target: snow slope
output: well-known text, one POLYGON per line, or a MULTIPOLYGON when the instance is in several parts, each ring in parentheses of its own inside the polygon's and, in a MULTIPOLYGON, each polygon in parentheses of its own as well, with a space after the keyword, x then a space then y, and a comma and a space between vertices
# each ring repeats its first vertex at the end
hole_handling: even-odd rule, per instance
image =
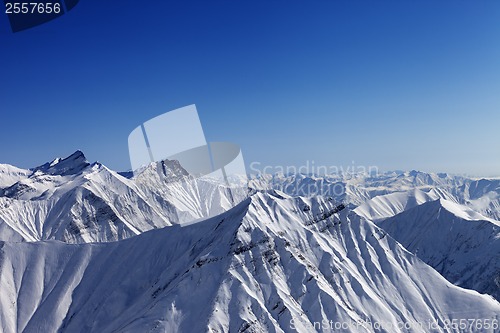
POLYGON ((21 169, 7 164, 0 164, 0 189, 8 187, 27 177, 32 173, 28 170, 21 169))
POLYGON ((442 199, 416 206, 395 216, 379 222, 378 226, 382 228, 410 251, 414 253, 421 259, 433 267, 450 281, 465 288, 477 290, 483 293, 488 293, 500 301, 500 222, 485 217, 467 207, 442 199))
POLYGON ((374 222, 380 221, 396 215, 404 211, 427 202, 438 199, 440 197, 433 191, 429 191, 429 194, 418 189, 405 192, 396 192, 385 195, 377 196, 369 200, 357 207, 354 211, 359 215, 374 222))
POLYGON ((453 176, 446 174, 426 173, 414 170, 409 172, 388 172, 375 175, 360 174, 328 175, 321 176, 298 174, 285 175, 281 174, 253 176, 249 186, 258 189, 276 189, 293 196, 309 196, 322 195, 345 201, 357 206, 375 197, 396 192, 405 192, 417 189, 425 192, 434 191, 442 192, 439 197, 453 196, 453 193, 461 192, 459 188, 471 180, 458 176, 453 176))
MULTIPOLYGON (((176 161, 165 161, 150 164, 135 178, 115 172, 98 163, 89 163, 80 150, 65 158, 58 158, 30 170, 23 170, 7 165, 0 165, 0 240, 13 241, 32 241, 53 239, 71 243, 113 241, 127 238, 155 228, 196 220, 222 213, 247 197, 248 193, 243 189, 237 191, 203 179, 192 179, 176 161)), ((312 196, 319 195, 348 203, 352 207, 359 206, 358 213, 366 218, 376 221, 392 216, 416 204, 441 198, 467 205, 483 215, 493 218, 500 216, 500 202, 498 180, 473 180, 455 176, 410 171, 406 172, 392 172, 371 176, 361 174, 351 175, 264 175, 251 181, 249 186, 255 190, 277 189, 293 196, 312 196), (398 193, 409 192, 410 197, 398 193)))
POLYGON ((479 212, 500 221, 500 179, 481 179, 479 180, 475 180, 465 184, 459 189, 458 193, 463 199, 464 203, 479 212))
MULTIPOLYGON (((78 151, 64 159, 58 158, 34 169, 28 174, 17 172, 19 180, 8 187, 0 189, 0 240, 9 241, 19 241, 58 240, 70 243, 79 243, 113 241, 130 237, 149 230, 219 214, 247 197, 246 191, 231 189, 206 180, 193 179, 179 166, 177 161, 165 161, 150 164, 136 179, 129 179, 107 168, 99 163, 89 164, 82 152, 78 151)), ((12 181, 14 176, 9 176, 5 182, 12 181)), ((10 174, 15 174, 10 167, 10 174)))
MULTIPOLYGON (((461 176, 455 176, 444 173, 427 173, 413 170, 408 172, 386 172, 375 175, 357 174, 314 176, 316 175, 293 174, 287 175, 279 174, 254 176, 249 185, 251 187, 259 190, 266 189, 277 189, 293 196, 309 196, 320 195, 344 201, 354 206, 362 206, 369 200, 398 192, 410 192, 414 198, 416 190, 427 193, 432 200, 440 198, 466 205, 481 214, 496 220, 500 220, 500 179, 474 179, 461 176)), ((392 214, 389 207, 385 207, 379 216, 374 210, 374 219, 383 219, 401 211, 398 207, 392 214)), ((387 201, 389 205, 394 205, 388 201, 395 200, 400 203, 406 197, 395 195, 383 200, 387 201)), ((418 205, 428 200, 421 197, 416 197, 418 205)), ((374 205, 385 204, 380 202, 374 205)))
MULTIPOLYGON (((362 322, 383 323, 387 327, 403 322, 413 323, 413 329, 399 329, 394 326, 377 332, 423 332, 414 322, 424 323, 464 318, 499 319, 500 304, 491 298, 453 285, 387 235, 383 230, 346 209, 333 214, 338 204, 322 198, 291 198, 282 193, 274 192, 269 194, 258 193, 227 212, 203 222, 183 227, 177 225, 147 232, 118 242, 83 244, 66 244, 55 240, 27 243, 1 242, 0 248, 0 325, 4 332, 284 332, 312 332, 315 326, 317 331, 332 332, 339 330, 317 327, 322 320, 344 323, 362 322)), ((342 332, 376 332, 369 325, 362 327, 350 327, 342 332)), ((429 330, 425 332, 442 332, 442 329, 429 330)))

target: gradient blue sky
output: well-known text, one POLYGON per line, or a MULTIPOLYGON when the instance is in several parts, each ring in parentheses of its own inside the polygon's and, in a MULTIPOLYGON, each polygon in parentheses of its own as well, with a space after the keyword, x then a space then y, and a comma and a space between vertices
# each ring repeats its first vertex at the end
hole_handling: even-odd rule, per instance
POLYGON ((65 156, 78 149, 83 150, 91 161, 99 160, 113 169, 129 169, 127 135, 141 123, 168 110, 196 103, 208 141, 232 141, 242 146, 246 162, 259 161, 263 165, 301 165, 311 159, 318 165, 375 165, 382 169, 413 169, 491 176, 500 174, 500 1, 293 1, 155 1, 81 0, 77 7, 59 19, 20 33, 10 33, 5 15, 0 14, 0 103, 1 127, 0 162, 25 167, 35 166, 57 156, 65 156))

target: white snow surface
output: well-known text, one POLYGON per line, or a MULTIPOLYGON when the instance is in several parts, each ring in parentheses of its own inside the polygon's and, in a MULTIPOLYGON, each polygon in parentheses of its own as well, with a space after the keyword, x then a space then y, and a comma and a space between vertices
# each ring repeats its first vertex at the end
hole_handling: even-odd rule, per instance
MULTIPOLYGON (((272 194, 258 193, 227 212, 203 222, 184 227, 174 226, 152 231, 118 242, 83 244, 67 244, 55 241, 1 243, 0 276, 0 320, 4 332, 310 332, 315 330, 333 333, 337 330, 316 326, 325 320, 342 323, 371 322, 384 323, 390 332, 423 332, 418 323, 457 319, 499 319, 500 304, 491 297, 453 285, 373 224, 346 210, 322 219, 336 205, 322 198, 291 198, 276 192, 272 194), (398 323, 411 323, 416 328, 408 330, 397 329, 398 323)), ((344 332, 376 332, 370 327, 362 328, 353 326, 344 332)))
POLYGON ((483 293, 488 293, 500 301, 500 222, 486 218, 466 207, 461 206, 443 199, 438 199, 410 209, 377 224, 405 247, 434 268, 450 281, 463 287, 477 290, 483 293))
POLYGON ((8 187, 27 177, 32 173, 28 170, 21 169, 7 164, 0 164, 0 189, 8 187))
MULTIPOLYGON (((384 332, 478 332, 475 328, 445 330, 442 322, 455 319, 500 320, 500 192, 499 179, 479 179, 415 171, 386 173, 377 175, 265 175, 249 182, 249 191, 237 191, 205 179, 194 179, 175 161, 163 161, 149 165, 135 178, 118 173, 99 163, 89 163, 81 151, 66 158, 59 158, 30 170, 0 164, 0 332, 384 332), (368 323, 378 323, 386 327, 378 330, 368 323), (344 325, 345 329, 330 328, 335 323, 344 325), (439 328, 425 326, 436 321, 439 328), (402 324, 410 325, 409 329, 397 328, 402 324)), ((480 332, 499 332, 494 328, 483 328, 480 332)))
POLYGON ((152 164, 135 179, 128 179, 98 163, 89 164, 79 151, 65 159, 58 159, 33 169, 30 175, 5 188, 0 190, 0 240, 9 241, 19 241, 58 240, 70 243, 81 243, 115 241, 137 235, 145 231, 215 215, 224 212, 246 197, 246 193, 212 183, 208 180, 193 179, 174 161, 164 161, 152 164), (176 172, 166 175, 165 163, 176 172))

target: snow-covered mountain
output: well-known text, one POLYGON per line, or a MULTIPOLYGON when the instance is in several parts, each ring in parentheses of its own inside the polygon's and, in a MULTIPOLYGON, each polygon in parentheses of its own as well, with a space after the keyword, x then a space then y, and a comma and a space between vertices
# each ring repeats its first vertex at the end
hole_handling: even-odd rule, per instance
POLYGON ((479 180, 475 180, 465 184, 459 188, 458 195, 462 198, 463 202, 482 214, 493 218, 500 221, 500 179, 481 179, 479 180))
MULTIPOLYGON (((174 226, 148 232, 123 241, 97 244, 67 244, 51 241, 27 243, 1 243, 0 278, 0 317, 2 329, 7 332, 298 332, 324 331, 336 333, 335 322, 346 326, 345 332, 442 332, 443 328, 427 329, 425 325, 437 321, 442 328, 445 321, 456 319, 499 320, 500 304, 488 296, 454 286, 372 223, 360 218, 346 209, 338 211, 336 203, 322 198, 292 198, 276 192, 272 194, 258 193, 227 212, 203 222, 184 227, 174 226), (410 329, 398 329, 404 322, 414 326, 410 329), (372 325, 385 325, 385 330, 376 329, 372 325)), ((475 332, 473 328, 449 332, 475 332)), ((482 332, 496 332, 493 327, 482 332)))
POLYGON ((427 193, 419 189, 415 189, 404 192, 394 192, 389 194, 377 196, 372 199, 367 201, 356 207, 354 211, 359 215, 374 222, 381 221, 414 207, 430 201, 436 200, 440 197, 433 189, 427 193))
POLYGON ((31 171, 22 169, 6 164, 0 164, 0 189, 8 187, 25 178, 31 173, 31 171))
MULTIPOLYGON (((16 241, 57 240, 73 243, 112 241, 123 239, 153 229, 194 220, 222 213, 247 197, 247 191, 231 189, 205 179, 191 179, 176 161, 165 161, 151 164, 135 178, 127 177, 111 170, 99 163, 89 163, 80 150, 66 158, 59 158, 29 170, 23 170, 7 165, 0 165, 0 239, 16 241)), ((402 193, 408 191, 421 191, 420 196, 426 196, 430 199, 443 198, 467 205, 489 217, 496 218, 500 215, 500 190, 498 181, 484 180, 479 181, 443 174, 430 174, 413 171, 386 173, 378 176, 354 175, 343 176, 268 175, 252 180, 248 186, 258 190, 278 189, 292 196, 306 196, 319 195, 348 203, 353 207, 363 205, 372 198, 380 198, 395 206, 398 196, 405 197, 402 193), (385 195, 393 195, 385 200, 385 195)), ((362 215, 373 221, 400 213, 403 207, 399 205, 399 210, 385 212, 381 217, 362 215)))
POLYGON ((5 169, 11 170, 5 183, 18 180, 9 186, 0 189, 0 240, 17 241, 58 240, 71 243, 114 241, 130 237, 149 230, 218 214, 228 209, 246 197, 246 191, 230 189, 208 180, 190 178, 186 171, 175 161, 164 161, 150 164, 136 179, 130 179, 115 172, 98 163, 89 164, 82 152, 78 151, 64 159, 58 158, 51 162, 35 168, 28 172, 17 171, 13 168, 5 169))
POLYGON ((465 288, 473 289, 492 295, 500 301, 500 222, 487 218, 468 208, 443 199, 438 200, 428 202, 405 211, 395 216, 379 222, 378 225, 391 235, 407 249, 429 264, 450 281, 465 288))
POLYGON ((266 175, 250 180, 248 189, 229 188, 209 179, 194 179, 175 160, 152 163, 135 176, 111 170, 99 163, 89 163, 81 151, 66 158, 59 158, 28 171, 0 164, 0 326, 2 332, 389 332, 499 332, 500 306, 498 299, 500 262, 499 253, 499 181, 419 172, 390 172, 378 175, 266 175), (446 322, 468 319, 472 326, 446 328, 446 322))
MULTIPOLYGON (((410 193, 420 203, 429 200, 419 201, 424 195, 433 200, 440 198, 466 205, 486 216, 500 221, 500 179, 475 179, 443 173, 427 173, 413 170, 408 172, 388 172, 375 175, 357 174, 335 175, 325 175, 321 176, 298 174, 282 175, 284 174, 254 176, 251 180, 249 186, 258 189, 277 189, 293 196, 311 196, 320 195, 344 201, 354 207, 361 206, 372 199, 377 197, 382 198, 386 195, 394 193, 410 193), (419 190, 419 194, 414 193, 419 190)), ((393 201, 405 200, 407 194, 401 194, 399 200, 397 195, 383 199, 390 205, 394 205, 393 201)), ((377 219, 392 216, 396 211, 392 212, 386 211, 389 215, 373 216, 377 219)))

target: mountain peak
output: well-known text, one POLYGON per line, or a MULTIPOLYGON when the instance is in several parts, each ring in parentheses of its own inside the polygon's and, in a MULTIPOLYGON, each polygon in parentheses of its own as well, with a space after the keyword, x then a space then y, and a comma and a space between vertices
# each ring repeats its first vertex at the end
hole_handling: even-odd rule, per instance
POLYGON ((34 172, 32 173, 41 172, 47 174, 64 176, 69 175, 80 173, 84 169, 90 165, 82 151, 78 150, 65 158, 55 158, 52 162, 48 162, 31 170, 34 172))
POLYGON ((151 174, 157 174, 161 178, 167 181, 171 182, 183 179, 189 176, 189 174, 182 166, 178 160, 170 160, 167 159, 156 162, 152 162, 142 170, 137 171, 140 178, 147 178, 151 176, 151 174))
POLYGON ((66 159, 73 158, 81 158, 86 159, 85 155, 84 154, 81 150, 76 150, 75 152, 66 158, 66 159))

